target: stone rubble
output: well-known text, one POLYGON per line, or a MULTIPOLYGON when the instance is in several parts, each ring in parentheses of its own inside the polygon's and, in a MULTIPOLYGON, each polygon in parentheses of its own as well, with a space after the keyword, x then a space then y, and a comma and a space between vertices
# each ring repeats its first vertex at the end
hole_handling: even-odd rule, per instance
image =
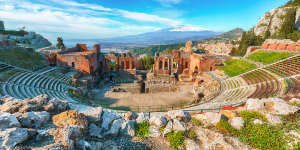
MULTIPOLYGON (((149 113, 139 113, 127 112, 122 114, 112 110, 104 109, 100 107, 93 107, 71 104, 67 102, 58 100, 49 100, 46 95, 42 95, 35 98, 27 99, 30 103, 6 97, 1 99, 2 106, 11 106, 7 109, 2 108, 0 112, 0 149, 21 149, 26 148, 35 150, 37 148, 31 148, 27 146, 27 141, 32 141, 40 143, 45 143, 38 149, 71 149, 95 150, 102 149, 106 150, 115 149, 133 149, 134 145, 126 144, 126 138, 135 137, 135 124, 147 121, 150 125, 150 138, 166 138, 167 133, 180 131, 186 134, 192 130, 196 135, 195 139, 185 138, 185 149, 189 150, 208 149, 250 149, 248 146, 240 142, 237 138, 226 136, 214 130, 201 127, 192 123, 190 114, 181 110, 171 111, 164 113, 153 113, 150 118, 149 113), (76 110, 70 110, 70 108, 76 108, 76 110), (125 147, 132 146, 129 148, 125 147)), ((200 120, 204 125, 215 126, 222 119, 226 119, 231 126, 239 130, 243 128, 245 123, 242 117, 239 117, 240 111, 244 110, 261 112, 266 118, 268 124, 274 125, 278 125, 282 123, 280 116, 293 113, 300 109, 294 106, 288 105, 284 100, 273 98, 267 99, 248 99, 244 108, 236 110, 223 110, 220 112, 209 112, 193 115, 194 118, 200 120)), ((255 119, 253 124, 263 124, 263 120, 255 119)), ((298 133, 293 135, 300 135, 298 133)))

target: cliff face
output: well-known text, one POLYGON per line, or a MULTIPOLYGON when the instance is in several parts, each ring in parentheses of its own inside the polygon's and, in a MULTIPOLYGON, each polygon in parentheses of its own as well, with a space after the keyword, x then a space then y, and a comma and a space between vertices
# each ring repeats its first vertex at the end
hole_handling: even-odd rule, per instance
POLYGON ((266 31, 270 30, 270 35, 272 35, 276 33, 280 28, 282 24, 284 21, 284 17, 288 12, 290 10, 294 9, 296 10, 295 21, 295 28, 296 30, 300 30, 300 8, 296 7, 284 7, 282 8, 273 9, 269 12, 265 13, 265 15, 261 18, 260 19, 256 26, 254 27, 254 31, 255 35, 264 35, 266 31))

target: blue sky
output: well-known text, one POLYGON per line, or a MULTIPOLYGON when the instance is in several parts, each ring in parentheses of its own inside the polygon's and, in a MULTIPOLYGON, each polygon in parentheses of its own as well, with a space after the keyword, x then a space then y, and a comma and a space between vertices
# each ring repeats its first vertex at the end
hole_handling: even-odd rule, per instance
POLYGON ((6 28, 11 29, 17 29, 24 26, 29 30, 37 32, 54 42, 59 35, 65 39, 86 39, 114 37, 137 34, 154 31, 165 28, 174 27, 184 25, 188 27, 187 29, 200 30, 206 29, 223 32, 228 31, 234 28, 239 27, 247 30, 255 25, 259 19, 266 12, 287 2, 289 0, 0 0, 0 19, 5 21, 6 28))

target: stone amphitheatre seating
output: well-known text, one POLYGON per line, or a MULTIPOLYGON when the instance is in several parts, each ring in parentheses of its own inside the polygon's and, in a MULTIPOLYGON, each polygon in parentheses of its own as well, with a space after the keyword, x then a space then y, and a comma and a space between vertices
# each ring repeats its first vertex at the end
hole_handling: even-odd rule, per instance
POLYGON ((263 98, 276 96, 282 93, 296 94, 300 92, 300 55, 297 55, 267 66, 263 68, 256 69, 235 77, 234 77, 221 81, 221 94, 214 99, 214 101, 225 102, 245 99, 246 98, 263 98))
POLYGON ((62 80, 60 80, 64 78, 59 78, 57 79, 49 76, 38 74, 40 73, 29 72, 23 71, 16 74, 11 77, 4 83, 2 83, 2 92, 6 94, 19 99, 23 99, 31 97, 34 97, 43 94, 47 94, 52 98, 67 99, 68 97, 66 93, 70 87, 66 82, 62 80))

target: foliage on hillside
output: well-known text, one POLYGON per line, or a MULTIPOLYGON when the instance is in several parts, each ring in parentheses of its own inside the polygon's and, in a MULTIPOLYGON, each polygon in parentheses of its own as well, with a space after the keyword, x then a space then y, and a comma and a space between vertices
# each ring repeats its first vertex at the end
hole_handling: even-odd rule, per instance
POLYGON ((294 8, 290 8, 292 9, 288 9, 287 13, 283 16, 282 15, 283 21, 283 22, 280 27, 275 34, 271 36, 271 38, 278 39, 285 39, 290 38, 294 40, 298 40, 299 39, 295 39, 295 35, 293 34, 295 30, 295 25, 296 9, 294 8))
POLYGON ((132 51, 135 53, 138 54, 147 54, 149 56, 155 56, 153 55, 157 52, 162 52, 166 51, 169 52, 173 50, 177 50, 181 47, 185 45, 185 43, 176 43, 176 44, 160 45, 154 45, 146 47, 140 48, 136 48, 132 51))
POLYGON ((296 7, 300 6, 300 0, 292 0, 288 1, 284 6, 281 7, 296 7))
POLYGON ((32 49, 19 48, 15 48, 13 49, 1 50, 0 53, 0 60, 6 62, 10 64, 13 64, 20 67, 32 70, 40 66, 42 65, 40 64, 47 64, 47 63, 44 58, 40 54, 36 52, 32 49))
POLYGON ((239 42, 239 46, 238 48, 233 50, 230 55, 235 56, 244 56, 246 54, 247 50, 248 47, 251 46, 261 45, 265 39, 264 38, 260 36, 256 36, 252 28, 250 31, 246 32, 245 31, 242 35, 241 41, 239 42))
POLYGON ((14 30, 3 30, 5 31, 0 31, 0 34, 7 35, 21 36, 25 36, 23 35, 28 34, 28 32, 24 30, 18 30, 20 31, 14 30))
POLYGON ((271 52, 260 51, 256 52, 248 56, 247 59, 254 60, 252 61, 260 62, 266 65, 269 64, 273 63, 286 58, 290 57, 294 55, 293 53, 285 52, 271 52))
POLYGON ((220 43, 218 42, 232 43, 233 40, 236 40, 241 37, 241 36, 244 31, 244 30, 240 28, 235 28, 237 29, 234 29, 230 31, 223 33, 215 37, 209 38, 202 40, 198 41, 198 43, 220 43))
POLYGON ((256 65, 248 62, 244 60, 238 59, 233 59, 225 61, 225 64, 227 64, 219 69, 222 70, 226 73, 224 74, 226 74, 231 77, 242 74, 243 73, 247 72, 256 68, 256 65))

